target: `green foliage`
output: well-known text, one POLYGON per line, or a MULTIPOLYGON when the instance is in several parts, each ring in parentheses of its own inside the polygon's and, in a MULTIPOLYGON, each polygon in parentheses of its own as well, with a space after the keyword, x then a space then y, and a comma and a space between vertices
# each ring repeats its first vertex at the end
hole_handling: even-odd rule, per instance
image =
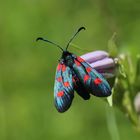
POLYGON ((111 38, 108 42, 108 50, 111 57, 117 57, 118 53, 118 51, 115 41, 116 37, 115 39, 116 35, 116 33, 114 33, 111 38))
MULTIPOLYGON (((126 114, 126 115, 139 132, 140 130, 139 114, 137 114, 137 113, 134 106, 134 99, 140 90, 139 87, 139 76, 140 62, 140 58, 138 54, 136 65, 136 69, 134 66, 134 62, 133 64, 131 58, 128 54, 123 53, 125 54, 119 54, 117 59, 116 64, 117 69, 116 76, 112 90, 113 91, 112 96, 113 97, 109 97, 108 102, 115 105, 118 108, 126 114)), ((110 56, 112 56, 116 57, 117 55, 117 47, 114 41, 114 37, 110 40, 109 41, 108 47, 110 54, 110 56)))

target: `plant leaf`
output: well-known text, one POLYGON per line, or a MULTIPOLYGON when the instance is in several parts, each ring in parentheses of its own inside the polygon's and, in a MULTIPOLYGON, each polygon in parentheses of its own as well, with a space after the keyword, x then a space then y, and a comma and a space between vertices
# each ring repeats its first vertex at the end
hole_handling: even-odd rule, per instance
POLYGON ((108 42, 108 50, 111 57, 116 57, 118 53, 118 51, 117 46, 115 42, 116 37, 116 33, 115 31, 111 38, 108 42))

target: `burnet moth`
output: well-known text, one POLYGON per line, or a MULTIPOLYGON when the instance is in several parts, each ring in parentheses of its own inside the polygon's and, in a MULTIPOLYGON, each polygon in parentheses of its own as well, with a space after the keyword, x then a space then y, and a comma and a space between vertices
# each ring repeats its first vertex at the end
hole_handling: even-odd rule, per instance
POLYGON ((91 94, 98 97, 106 97, 111 95, 111 88, 110 86, 103 76, 100 74, 94 69, 85 61, 80 57, 68 51, 69 44, 70 44, 75 37, 81 30, 85 30, 85 27, 82 27, 78 29, 78 30, 72 37, 69 41, 65 49, 51 41, 44 39, 40 37, 35 40, 39 41, 37 40, 42 40, 52 44, 56 46, 60 49, 62 50, 62 55, 59 61, 59 63, 56 70, 55 82, 54 87, 54 101, 56 109, 61 113, 67 111, 70 107, 72 103, 72 101, 74 97, 74 91, 76 91, 84 100, 88 100, 89 99, 91 94))

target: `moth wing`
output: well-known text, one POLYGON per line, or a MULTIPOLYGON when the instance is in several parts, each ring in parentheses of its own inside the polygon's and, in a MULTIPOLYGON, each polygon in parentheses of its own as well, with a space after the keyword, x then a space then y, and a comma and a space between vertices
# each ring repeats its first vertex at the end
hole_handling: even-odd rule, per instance
POLYGON ((77 75, 73 72, 73 77, 74 89, 78 94, 80 96, 85 100, 91 99, 90 98, 90 94, 89 93, 83 85, 82 83, 78 77, 79 76, 75 76, 77 75))
POLYGON ((60 112, 64 112, 69 109, 69 108, 71 105, 74 95, 74 87, 72 79, 72 73, 71 69, 64 64, 60 64, 60 62, 57 67, 55 80, 54 91, 54 98, 55 106, 59 113, 60 112))
POLYGON ((96 96, 101 97, 106 97, 111 95, 111 90, 110 86, 103 76, 100 74, 94 69, 86 62, 80 57, 75 57, 74 61, 75 61, 74 65, 73 66, 74 71, 82 83, 85 88, 86 88, 88 92, 96 96))

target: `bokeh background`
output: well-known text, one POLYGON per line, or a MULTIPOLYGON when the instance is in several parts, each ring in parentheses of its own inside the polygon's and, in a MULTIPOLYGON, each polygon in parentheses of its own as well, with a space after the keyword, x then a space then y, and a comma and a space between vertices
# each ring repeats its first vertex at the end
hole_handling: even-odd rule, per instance
MULTIPOLYGON (((132 56, 135 62, 136 55, 140 52, 139 46, 140 42, 140 0, 60 0, 20 0, 4 1, 0 0, 0 4, 0 140, 61 140, 65 139, 70 140, 75 140, 79 139, 84 140, 120 140, 124 139, 131 140, 139 140, 140 136, 132 126, 127 118, 119 110, 115 109, 115 116, 117 124, 117 136, 110 133, 111 129, 114 130, 112 125, 111 127, 111 119, 110 110, 106 103, 101 98, 92 97, 89 101, 85 101, 75 94, 76 95, 72 106, 69 111, 63 114, 58 113, 54 107, 53 94, 53 89, 56 66, 61 55, 61 52, 56 48, 44 42, 35 42, 35 39, 40 36, 44 37, 56 42, 64 47, 72 35, 80 26, 84 26, 88 29, 82 32, 74 41, 73 43, 83 49, 96 50, 102 49, 107 51, 107 42, 115 31, 117 34, 117 42, 120 52, 127 52, 132 56)), ((76 54, 80 55, 87 52, 80 51, 72 47, 69 49, 76 54)))

